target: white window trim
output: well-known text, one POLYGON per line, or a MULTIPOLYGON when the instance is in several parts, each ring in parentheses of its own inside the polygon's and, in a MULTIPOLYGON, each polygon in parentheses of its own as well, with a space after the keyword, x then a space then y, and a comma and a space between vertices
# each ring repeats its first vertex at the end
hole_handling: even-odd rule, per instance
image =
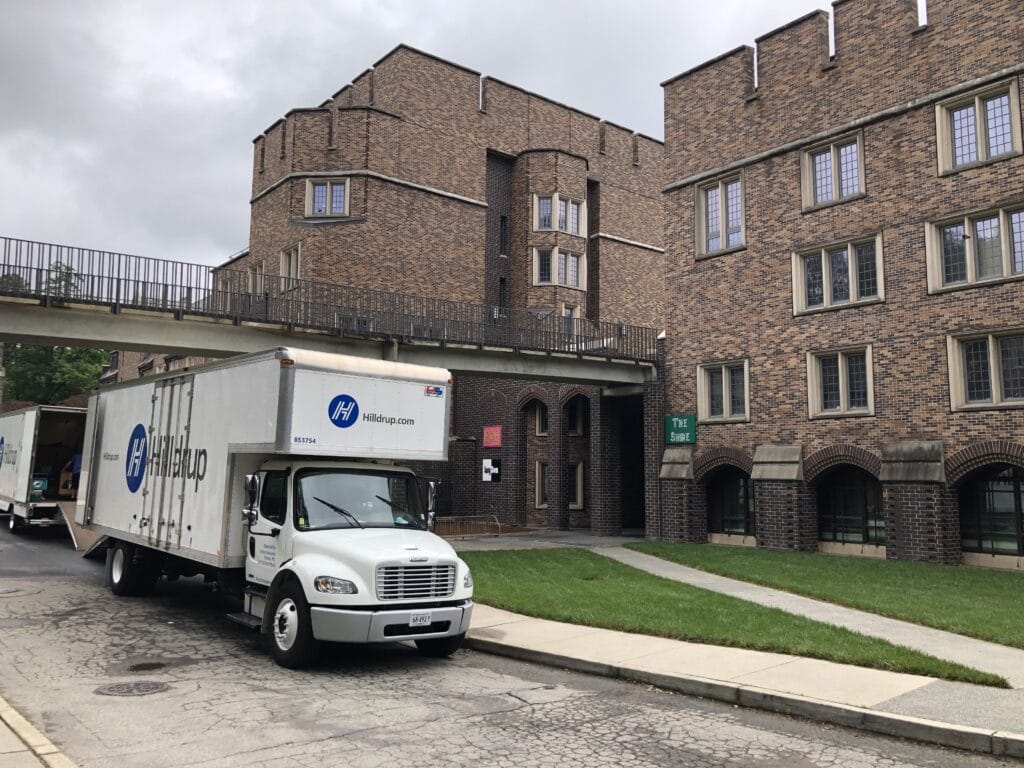
MULTIPOLYGON (((548 502, 542 502, 542 482, 541 469, 542 465, 547 465, 547 462, 537 460, 535 463, 535 498, 534 500, 536 509, 548 509, 548 502)), ((550 473, 550 468, 548 468, 548 472, 550 473)))
POLYGON ((558 232, 574 237, 587 238, 587 204, 585 199, 580 199, 556 192, 552 193, 535 193, 531 194, 532 226, 533 231, 549 232, 558 232), (568 230, 559 229, 559 200, 578 203, 580 207, 579 222, 579 233, 574 233, 568 230), (539 224, 539 201, 540 197, 550 197, 552 202, 551 215, 551 227, 541 228, 539 224))
POLYGON ((936 104, 936 145, 939 176, 958 173, 964 170, 1022 155, 1022 139, 1021 114, 1018 79, 1014 77, 969 93, 960 95, 936 104), (1008 91, 1010 103, 1010 114, 1012 145, 1012 151, 993 158, 988 157, 987 131, 982 130, 984 126, 984 118, 981 107, 981 100, 1008 91), (954 154, 953 137, 950 122, 951 112, 972 102, 976 105, 975 114, 979 160, 958 166, 954 165, 954 154))
POLYGON ((574 468, 574 478, 577 501, 568 503, 569 510, 582 510, 584 507, 584 477, 585 473, 584 462, 581 461, 572 465, 574 468))
POLYGON ((1002 395, 1002 380, 1001 359, 999 354, 998 341, 1001 337, 1024 335, 1024 327, 1005 331, 947 336, 947 360, 949 376, 950 407, 952 411, 965 411, 1024 408, 1024 399, 1004 399, 1002 395), (992 400, 983 402, 968 402, 966 398, 965 368, 963 356, 963 342, 980 339, 988 339, 989 372, 992 400))
POLYGON ((350 206, 350 187, 348 178, 317 178, 315 179, 307 179, 305 195, 305 217, 319 219, 348 217, 350 206), (327 198, 328 212, 321 214, 313 214, 313 186, 327 184, 327 198), (345 189, 345 205, 343 213, 333 212, 330 208, 333 198, 333 188, 337 185, 343 185, 345 189))
POLYGON ((246 272, 247 278, 247 292, 252 295, 261 294, 265 291, 265 262, 262 260, 251 264, 246 272))
POLYGON ((873 364, 872 345, 868 344, 807 352, 808 410, 810 419, 820 419, 871 416, 875 416, 875 406, 873 382, 873 364), (840 378, 840 407, 838 411, 825 411, 821 409, 821 388, 819 358, 834 355, 840 356, 839 374, 840 378), (851 409, 848 404, 849 391, 846 358, 847 353, 865 352, 867 394, 868 403, 867 408, 851 409))
POLYGON ((742 173, 732 173, 696 187, 695 215, 696 249, 699 258, 707 258, 734 252, 746 248, 745 199, 745 181, 742 173), (719 189, 720 209, 720 230, 723 247, 712 251, 707 250, 706 212, 706 191, 715 188, 719 189), (733 181, 740 181, 740 245, 728 246, 726 185, 733 181))
MULTIPOLYGON (((542 410, 547 408, 547 406, 539 401, 536 401, 534 412, 534 432, 536 436, 547 436, 550 432, 546 429, 542 430, 542 425, 541 416, 542 410)), ((550 420, 550 411, 547 416, 550 420)))
POLYGON ((293 290, 297 287, 298 282, 301 278, 302 270, 302 244, 299 242, 280 251, 280 271, 279 269, 281 288, 282 292, 293 290), (294 277, 289 273, 288 269, 287 254, 294 250, 296 253, 296 268, 294 277))
POLYGON ((750 391, 749 358, 726 360, 703 363, 697 366, 697 381, 698 423, 742 423, 750 421, 750 391), (742 365, 744 372, 745 413, 741 415, 734 415, 725 413, 729 408, 731 399, 729 389, 729 378, 725 372, 726 368, 742 365), (713 369, 723 369, 723 416, 710 416, 710 388, 708 384, 708 372, 713 369))
POLYGON ((862 197, 866 194, 863 137, 862 131, 816 145, 802 152, 801 159, 802 201, 804 210, 814 210, 848 202, 862 197), (853 143, 857 144, 858 160, 858 191, 852 195, 841 197, 840 161, 839 148, 853 143), (815 178, 813 162, 813 156, 830 149, 832 157, 832 169, 833 199, 819 202, 815 201, 815 178))
POLYGON ((834 303, 831 297, 831 269, 827 262, 828 253, 842 246, 847 246, 849 275, 851 294, 858 290, 858 284, 856 266, 856 247, 872 241, 872 238, 861 238, 832 243, 819 248, 792 252, 793 316, 885 302, 885 287, 882 233, 878 233, 874 238, 877 295, 834 303), (817 253, 822 260, 823 276, 823 302, 822 306, 806 307, 806 272, 804 266, 804 258, 817 253))
MULTIPOLYGON (((533 254, 532 285, 536 287, 550 286, 566 288, 572 290, 587 291, 587 257, 586 250, 576 251, 570 249, 554 247, 548 248, 540 248, 534 247, 532 250, 533 254), (579 268, 578 273, 579 285, 574 285, 559 282, 559 266, 560 256, 563 252, 567 256, 577 256, 579 260, 579 268), (540 278, 539 257, 541 251, 551 251, 551 280, 542 282, 540 278)), ((565 273, 568 275, 568 268, 565 273)))
POLYGON ((932 294, 965 289, 978 286, 1024 279, 1024 272, 1013 275, 1012 233, 1010 227, 1010 214, 1024 211, 1024 202, 997 209, 988 209, 926 223, 925 227, 928 293, 932 294), (977 278, 975 239, 973 232, 973 220, 995 217, 999 218, 1001 248, 1003 275, 984 278, 977 278), (962 223, 968 236, 965 244, 967 275, 967 281, 943 285, 943 276, 941 230, 945 227, 962 223))

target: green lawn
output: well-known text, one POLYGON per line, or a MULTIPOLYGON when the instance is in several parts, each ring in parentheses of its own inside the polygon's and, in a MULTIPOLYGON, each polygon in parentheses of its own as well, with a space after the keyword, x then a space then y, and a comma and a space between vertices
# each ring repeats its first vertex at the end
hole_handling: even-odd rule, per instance
POLYGON ((474 599, 481 603, 535 617, 677 639, 791 654, 888 670, 1003 687, 1009 687, 1002 678, 839 628, 657 577, 584 550, 558 549, 550 550, 460 552, 474 572, 474 599))
POLYGON ((776 588, 875 613, 1024 649, 1024 575, 1012 572, 944 566, 925 563, 874 560, 863 558, 733 547, 655 542, 628 544, 631 549, 710 572, 776 588))

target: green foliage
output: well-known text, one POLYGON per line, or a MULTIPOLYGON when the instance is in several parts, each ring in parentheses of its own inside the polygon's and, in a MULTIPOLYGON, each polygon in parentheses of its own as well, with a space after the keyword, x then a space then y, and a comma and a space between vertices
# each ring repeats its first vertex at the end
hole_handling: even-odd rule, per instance
POLYGON ((25 290, 25 282, 21 276, 12 273, 0 275, 0 292, 8 292, 15 293, 25 290))
POLYGON ((77 297, 81 289, 82 277, 76 274, 74 268, 59 262, 55 262, 49 268, 45 283, 45 292, 52 297, 63 299, 68 299, 77 297))
POLYGON ((54 346, 14 345, 8 344, 5 349, 4 364, 6 372, 4 400, 22 400, 45 404, 57 404, 71 395, 85 391, 97 385, 102 369, 110 357, 104 350, 54 346))
POLYGON ((660 542, 643 542, 627 545, 632 549, 698 569, 952 632, 1024 649, 1024 617, 1021 612, 1021 597, 1024 593, 1024 575, 1019 573, 914 562, 880 560, 783 551, 660 542))
POLYGON ((473 568, 475 601, 539 618, 689 641, 791 654, 868 667, 1008 688, 1002 678, 841 628, 654 576, 591 552, 573 549, 512 551, 466 551, 459 554, 473 568))

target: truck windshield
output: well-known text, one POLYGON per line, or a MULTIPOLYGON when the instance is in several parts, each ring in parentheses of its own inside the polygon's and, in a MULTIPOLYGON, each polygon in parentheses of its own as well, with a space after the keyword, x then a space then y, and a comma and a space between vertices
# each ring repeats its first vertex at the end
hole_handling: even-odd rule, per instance
POLYGON ((405 528, 426 529, 426 523, 416 479, 406 474, 370 472, 350 470, 324 469, 300 471, 296 477, 295 525, 302 530, 315 530, 345 528, 405 528))

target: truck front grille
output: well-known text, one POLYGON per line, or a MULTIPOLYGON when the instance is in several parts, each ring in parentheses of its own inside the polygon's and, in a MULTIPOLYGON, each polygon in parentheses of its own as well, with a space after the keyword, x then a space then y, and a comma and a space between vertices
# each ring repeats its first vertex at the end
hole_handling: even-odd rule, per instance
POLYGON ((453 563, 443 565, 401 566, 396 565, 378 566, 376 573, 376 593, 379 600, 429 599, 450 597, 454 592, 456 573, 456 567, 453 563))

